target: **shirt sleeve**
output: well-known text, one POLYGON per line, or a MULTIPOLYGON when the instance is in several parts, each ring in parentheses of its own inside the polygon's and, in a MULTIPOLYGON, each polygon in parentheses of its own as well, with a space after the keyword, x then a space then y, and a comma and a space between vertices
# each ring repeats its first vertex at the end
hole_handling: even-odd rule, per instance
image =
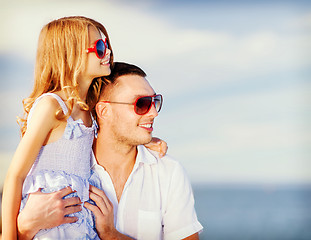
POLYGON ((171 175, 168 190, 167 201, 165 210, 162 221, 163 221, 164 239, 168 240, 175 239, 182 239, 192 235, 198 232, 202 231, 203 227, 198 221, 194 206, 194 198, 190 182, 182 166, 176 161, 176 165, 171 175))

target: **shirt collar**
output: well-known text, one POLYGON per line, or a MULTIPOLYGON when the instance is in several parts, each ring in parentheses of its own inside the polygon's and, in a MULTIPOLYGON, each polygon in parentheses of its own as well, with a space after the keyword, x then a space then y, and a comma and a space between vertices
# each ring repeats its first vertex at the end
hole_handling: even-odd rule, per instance
POLYGON ((137 148, 138 151, 136 159, 136 163, 138 163, 149 164, 149 165, 157 163, 158 153, 149 149, 148 149, 143 145, 138 145, 137 148))
MULTIPOLYGON (((158 158, 159 158, 159 154, 156 152, 146 148, 144 145, 138 145, 137 148, 136 164, 142 163, 145 164, 150 164, 148 165, 154 164, 156 163, 158 158)), ((93 151, 92 150, 91 165, 90 163, 92 169, 95 165, 98 165, 93 151)))

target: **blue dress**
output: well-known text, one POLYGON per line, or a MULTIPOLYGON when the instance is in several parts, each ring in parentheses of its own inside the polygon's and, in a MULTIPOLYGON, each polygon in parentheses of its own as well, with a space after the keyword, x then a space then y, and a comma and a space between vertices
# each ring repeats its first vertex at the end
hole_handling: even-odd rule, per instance
MULTIPOLYGON (((93 122, 92 127, 86 127, 83 123, 81 119, 74 121, 71 116, 67 120, 67 124, 63 136, 58 140, 41 147, 40 151, 33 165, 24 182, 23 187, 21 206, 20 210, 24 209, 29 193, 35 192, 41 188, 43 192, 47 193, 56 191, 69 186, 77 193, 72 193, 67 197, 77 196, 84 202, 89 200, 89 183, 101 189, 100 181, 97 175, 91 171, 90 163, 92 152, 92 145, 97 128, 96 121, 92 118, 93 122)), ((71 215, 78 217, 78 221, 74 223, 64 224, 54 228, 41 230, 38 232, 34 239, 99 239, 95 229, 95 223, 91 211, 82 206, 82 211, 71 215)), ((37 103, 45 96, 52 96, 56 98, 62 109, 65 115, 68 111, 66 105, 58 95, 51 93, 46 93, 37 98, 29 114, 28 119, 30 119, 32 114, 32 110, 36 107, 37 103)))

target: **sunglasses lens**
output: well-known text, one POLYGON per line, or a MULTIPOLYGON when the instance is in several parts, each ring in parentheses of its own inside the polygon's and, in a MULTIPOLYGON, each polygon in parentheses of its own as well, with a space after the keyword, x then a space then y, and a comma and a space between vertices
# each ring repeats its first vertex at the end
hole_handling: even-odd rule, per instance
POLYGON ((137 114, 141 115, 146 114, 149 110, 151 106, 152 101, 152 97, 141 97, 143 98, 139 98, 136 103, 135 110, 137 114))
POLYGON ((157 95, 154 97, 154 101, 155 107, 158 113, 159 112, 160 112, 162 105, 162 96, 161 95, 157 95))
POLYGON ((102 41, 104 40, 99 40, 98 42, 97 40, 96 47, 97 54, 99 58, 103 58, 105 55, 106 47, 104 42, 102 41))
POLYGON ((109 47, 107 40, 105 40, 105 43, 104 43, 107 50, 109 47))

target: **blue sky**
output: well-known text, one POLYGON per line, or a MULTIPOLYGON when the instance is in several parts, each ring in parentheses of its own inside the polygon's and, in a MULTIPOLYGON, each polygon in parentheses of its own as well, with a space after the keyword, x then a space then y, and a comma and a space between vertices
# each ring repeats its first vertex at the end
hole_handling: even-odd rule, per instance
POLYGON ((111 40, 116 60, 130 62, 140 66, 148 73, 148 78, 157 92, 164 94, 164 107, 156 122, 155 135, 165 139, 169 146, 169 153, 181 161, 193 182, 216 183, 251 183, 268 184, 291 183, 311 183, 310 120, 311 4, 307 1, 155 1, 114 1, 110 0, 74 1, 41 1, 37 0, 23 1, 10 1, 6 0, 1 3, 0 17, 0 31, 4 34, 0 39, 0 80, 2 85, 0 95, 5 100, 0 121, 0 159, 1 169, 5 169, 19 141, 18 128, 14 116, 21 114, 21 100, 30 93, 37 39, 42 26, 53 19, 70 15, 84 15, 100 21, 107 27, 111 40))

